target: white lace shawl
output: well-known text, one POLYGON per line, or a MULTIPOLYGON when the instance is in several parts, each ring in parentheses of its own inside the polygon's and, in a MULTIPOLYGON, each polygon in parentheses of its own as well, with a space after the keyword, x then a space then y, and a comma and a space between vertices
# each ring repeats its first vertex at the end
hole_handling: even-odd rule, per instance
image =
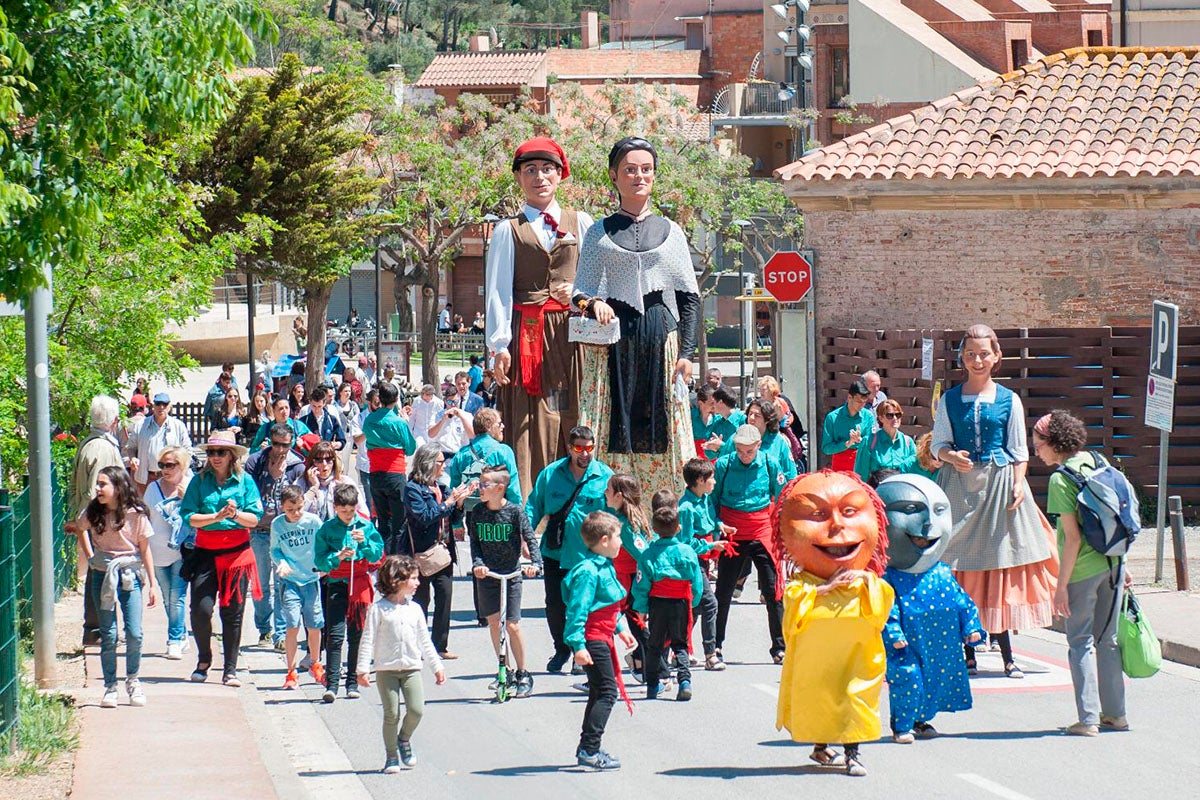
POLYGON ((662 290, 664 303, 677 321, 679 316, 675 295, 676 291, 700 294, 686 237, 676 222, 669 221, 670 230, 667 239, 658 247, 645 252, 635 253, 617 246, 609 237, 599 222, 589 228, 581 246, 575 281, 574 291, 593 297, 618 300, 644 314, 644 295, 662 290))

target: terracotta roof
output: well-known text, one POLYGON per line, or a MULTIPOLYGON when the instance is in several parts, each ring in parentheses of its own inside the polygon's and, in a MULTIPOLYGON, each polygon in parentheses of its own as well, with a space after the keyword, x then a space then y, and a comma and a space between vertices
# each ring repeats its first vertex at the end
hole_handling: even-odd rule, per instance
POLYGON ((911 178, 947 179, 1034 177, 1200 176, 1200 48, 1075 48, 1040 59, 1016 71, 972 87, 820 149, 775 172, 784 181, 807 184, 911 178))
POLYGON ((532 85, 544 85, 545 51, 496 51, 439 53, 413 85, 417 87, 445 87, 464 88, 487 87, 510 87, 532 85), (535 81, 540 72, 541 82, 535 81))

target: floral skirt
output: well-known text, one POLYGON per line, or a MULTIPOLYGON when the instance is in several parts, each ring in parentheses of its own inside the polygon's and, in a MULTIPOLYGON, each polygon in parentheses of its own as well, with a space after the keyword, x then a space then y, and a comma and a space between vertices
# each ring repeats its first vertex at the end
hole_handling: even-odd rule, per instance
MULTIPOLYGON (((665 398, 669 432, 668 448, 663 453, 608 453, 612 401, 609 376, 609 360, 606 346, 579 345, 583 352, 583 364, 579 397, 579 424, 591 427, 595 435, 596 449, 594 457, 618 473, 626 473, 636 477, 642 488, 643 504, 648 510, 651 496, 659 489, 668 488, 680 496, 685 488, 682 477, 683 464, 696 455, 691 426, 690 403, 686 400, 679 400, 669 388, 665 398)), ((678 354, 678 339, 676 331, 667 335, 662 367, 666 376, 673 376, 678 354)), ((673 386, 669 378, 666 386, 673 386)))

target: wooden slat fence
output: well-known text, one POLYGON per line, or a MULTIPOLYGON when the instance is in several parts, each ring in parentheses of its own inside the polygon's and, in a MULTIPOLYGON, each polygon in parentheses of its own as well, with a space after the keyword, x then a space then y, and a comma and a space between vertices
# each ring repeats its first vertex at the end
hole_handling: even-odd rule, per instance
MULTIPOLYGON (((1156 492, 1159 432, 1143 424, 1151 329, 1144 327, 1108 327, 1096 328, 997 329, 1004 356, 997 379, 1022 397, 1030 427, 1037 418, 1055 408, 1065 408, 1083 419, 1089 429, 1089 444, 1116 460, 1132 481, 1152 498, 1156 492)), ((882 376, 883 390, 902 405, 906 414, 903 430, 915 438, 932 427, 931 405, 934 383, 940 379, 944 391, 964 379, 955 362, 962 330, 869 330, 826 328, 821 331, 821 359, 819 367, 818 419, 843 402, 848 383, 867 369, 875 369, 882 376), (933 379, 922 380, 922 338, 934 339, 933 379)), ((1200 513, 1200 326, 1180 327, 1175 416, 1169 454, 1169 493, 1181 495, 1191 518, 1200 513)), ((1031 487, 1042 503, 1050 470, 1032 458, 1029 472, 1031 487)))

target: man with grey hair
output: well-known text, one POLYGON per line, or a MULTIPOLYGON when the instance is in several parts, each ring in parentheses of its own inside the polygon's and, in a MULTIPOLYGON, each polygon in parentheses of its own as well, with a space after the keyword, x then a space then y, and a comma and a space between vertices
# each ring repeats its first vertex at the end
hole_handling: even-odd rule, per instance
MULTIPOLYGON (((112 397, 100 395, 93 398, 90 407, 90 430, 77 449, 69 489, 69 520, 78 518, 94 496, 97 478, 102 468, 111 466, 120 468, 124 467, 118 442, 115 433, 120 421, 118 400, 112 397)), ((77 573, 85 579, 83 645, 100 644, 98 611, 93 600, 94 595, 91 585, 95 573, 88 567, 81 540, 77 549, 77 573)))
POLYGON ((861 375, 861 379, 866 383, 869 393, 871 399, 870 404, 870 408, 874 409, 887 399, 887 395, 881 390, 881 377, 877 371, 873 370, 868 370, 861 375))

